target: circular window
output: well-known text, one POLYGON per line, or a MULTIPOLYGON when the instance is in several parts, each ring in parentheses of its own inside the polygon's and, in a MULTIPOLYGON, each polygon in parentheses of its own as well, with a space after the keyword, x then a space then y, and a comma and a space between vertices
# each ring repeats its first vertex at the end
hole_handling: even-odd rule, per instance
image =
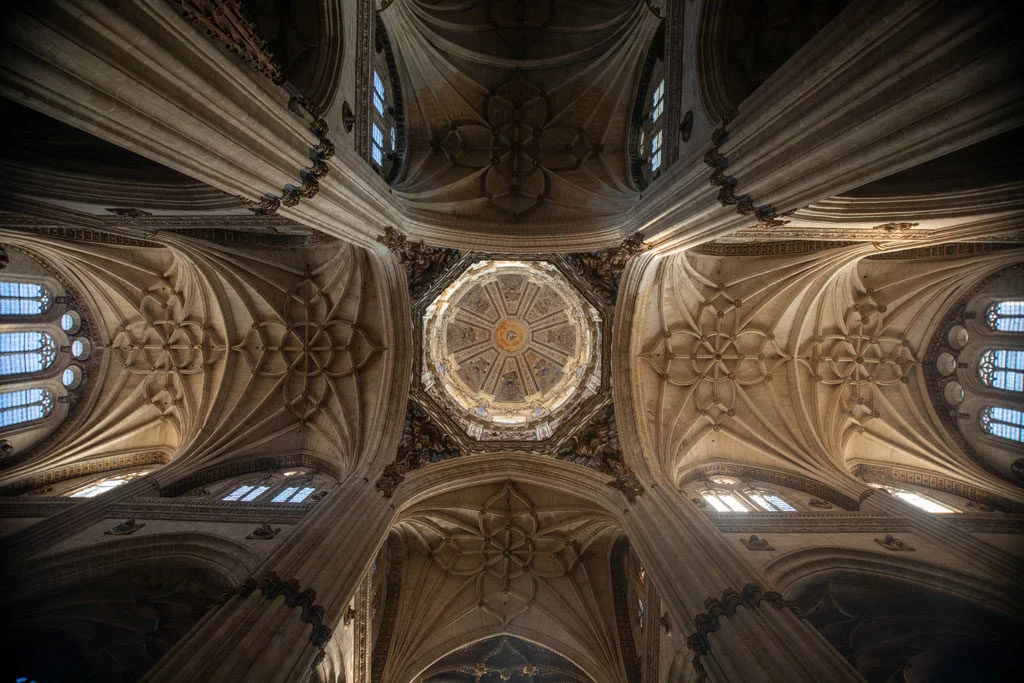
POLYGON ((75 388, 80 383, 81 377, 81 370, 76 366, 70 366, 63 371, 61 378, 63 385, 68 388, 75 388))
POLYGON ((77 339, 72 342, 71 348, 72 354, 77 358, 81 358, 84 356, 86 349, 85 343, 81 339, 77 339))
POLYGON ((67 311, 60 317, 60 325, 63 330, 67 332, 76 332, 81 323, 80 315, 75 311, 67 311))

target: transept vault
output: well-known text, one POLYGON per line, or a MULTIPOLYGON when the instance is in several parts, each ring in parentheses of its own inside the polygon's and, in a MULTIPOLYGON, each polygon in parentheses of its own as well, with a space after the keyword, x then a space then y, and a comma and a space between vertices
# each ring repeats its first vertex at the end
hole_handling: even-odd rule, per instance
POLYGON ((0 108, 5 120, 0 197, 0 572, 5 585, 2 675, 20 681, 322 681, 326 683, 632 683, 1010 680, 1024 627, 1024 172, 1018 152, 1024 116, 1020 12, 1012 3, 857 0, 762 2, 711 0, 21 0, 4 4, 0 33, 0 108))

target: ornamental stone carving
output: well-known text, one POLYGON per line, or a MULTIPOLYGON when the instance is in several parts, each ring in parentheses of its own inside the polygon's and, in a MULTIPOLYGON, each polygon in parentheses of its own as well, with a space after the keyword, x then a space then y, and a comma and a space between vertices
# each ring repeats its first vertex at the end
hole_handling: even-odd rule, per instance
POLYGON ((146 526, 144 523, 137 523, 135 519, 130 519, 119 524, 104 532, 105 535, 131 535, 142 528, 146 526))
POLYGON ((589 159, 602 151, 601 146, 590 143, 582 128, 560 125, 552 118, 547 97, 539 88, 518 76, 491 91, 483 110, 485 121, 451 122, 446 132, 431 144, 454 166, 477 170, 481 175, 484 197, 515 221, 548 195, 548 172, 561 172, 578 169, 589 159))
POLYGON ((477 527, 463 527, 457 533, 446 533, 430 545, 428 557, 450 575, 471 579, 476 594, 478 607, 506 627, 534 604, 540 583, 572 576, 580 563, 582 548, 565 528, 545 528, 533 502, 510 482, 506 482, 504 488, 487 500, 480 512, 477 527))
POLYGON ((567 259, 585 279, 590 284, 596 289, 609 304, 616 303, 619 280, 627 264, 631 258, 650 249, 650 245, 644 244, 644 235, 639 232, 627 238, 617 247, 599 252, 569 254, 567 259))
POLYGON ((756 535, 751 535, 750 537, 742 541, 748 550, 757 551, 773 551, 776 549, 767 540, 760 538, 756 535))
POLYGON ((394 462, 386 466, 375 485, 387 498, 391 497, 408 472, 419 468, 426 464, 462 456, 464 451, 448 434, 438 427, 431 417, 411 399, 408 403, 402 439, 394 462))
POLYGON ((408 275, 410 297, 414 301, 418 300, 439 278, 459 260, 460 251, 426 246, 422 241, 415 242, 409 241, 405 235, 387 226, 384 234, 377 237, 377 241, 385 245, 400 260, 408 275))
POLYGON ((905 551, 915 551, 914 547, 908 545, 900 539, 890 534, 886 534, 882 539, 875 538, 875 542, 890 551, 896 552, 905 551))
POLYGON ((281 528, 272 528, 269 523, 264 522, 259 524, 246 538, 250 540, 269 540, 274 538, 281 530, 281 528))

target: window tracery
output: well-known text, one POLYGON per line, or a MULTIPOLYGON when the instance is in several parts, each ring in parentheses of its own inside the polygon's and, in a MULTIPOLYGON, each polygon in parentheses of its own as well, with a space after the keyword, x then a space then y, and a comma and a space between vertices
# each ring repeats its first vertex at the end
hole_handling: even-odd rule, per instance
POLYGON ((0 375, 17 375, 41 372, 48 369, 53 363, 56 355, 56 346, 53 338, 49 333, 38 331, 0 332, 0 375))
POLYGON ((996 406, 988 406, 981 412, 980 419, 982 427, 987 433, 1000 438, 1018 442, 1024 442, 1024 412, 1018 410, 996 406))
POLYGON ((368 143, 369 159, 373 167, 388 183, 396 178, 400 165, 403 132, 401 110, 401 100, 397 70, 387 34, 382 22, 378 21, 376 29, 377 33, 376 50, 372 59, 372 65, 369 77, 369 138, 368 143))
POLYGON ((983 354, 978 364, 978 370, 979 376, 985 384, 991 387, 1008 391, 1019 392, 1024 391, 1024 351, 1004 349, 990 349, 983 354))
POLYGON ((0 284, 0 316, 38 316, 47 312, 53 302, 53 297, 49 289, 42 284, 19 280, 2 280, 0 284))
POLYGON ((988 308, 985 315, 986 323, 991 330, 1005 332, 1024 333, 1024 300, 1003 300, 992 303, 988 308))
POLYGON ((324 494, 315 495, 327 482, 323 477, 305 469, 274 473, 267 473, 236 478, 221 484, 212 495, 206 487, 194 489, 186 495, 204 497, 209 495, 225 502, 296 504, 312 499, 317 500, 324 494))
POLYGON ((796 512, 795 508, 776 492, 758 487, 743 484, 735 479, 727 477, 715 477, 705 484, 700 493, 705 502, 718 512, 745 512, 754 511, 777 512, 796 512))
POLYGON ((67 415, 67 408, 58 408, 59 404, 68 403, 68 394, 80 386, 84 378, 83 368, 71 361, 86 359, 91 348, 87 339, 79 334, 83 327, 81 315, 70 307, 68 298, 57 282, 39 271, 38 263, 19 255, 5 271, 6 278, 0 279, 0 430, 19 433, 13 444, 18 451, 30 446, 43 434, 34 430, 45 424, 51 424, 67 415))
POLYGON ((48 416, 52 410, 54 402, 53 392, 40 388, 31 388, 7 392, 0 394, 0 428, 29 423, 42 419, 48 416))

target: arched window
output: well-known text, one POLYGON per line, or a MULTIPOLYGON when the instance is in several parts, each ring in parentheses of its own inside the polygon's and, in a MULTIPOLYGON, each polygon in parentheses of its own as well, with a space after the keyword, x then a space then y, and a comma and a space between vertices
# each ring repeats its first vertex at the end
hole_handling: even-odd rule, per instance
POLYGON ((1017 392, 1024 392, 1024 351, 1000 349, 1002 350, 988 350, 982 356, 978 365, 978 373, 982 380, 988 385, 994 388, 1017 392))
POLYGON ((891 494, 917 507, 930 513, 941 514, 951 514, 957 511, 930 498, 913 491, 903 489, 881 484, 870 484, 870 486, 888 491, 891 494))
POLYGON ((986 311, 986 322, 990 329, 997 331, 1024 333, 1024 300, 1004 300, 992 304, 986 311))
POLYGON ((270 487, 266 485, 261 485, 252 484, 248 485, 243 485, 236 488, 221 499, 225 501, 231 501, 252 502, 258 498, 267 491, 270 487))
POLYGON ((656 177, 663 168, 665 135, 664 129, 665 113, 665 82, 662 78, 655 82, 648 95, 646 110, 638 141, 638 156, 643 159, 650 177, 656 177))
POLYGON ((778 512, 796 512, 795 508, 775 492, 757 487, 742 484, 739 480, 728 477, 714 477, 704 488, 701 492, 702 498, 715 510, 721 512, 744 512, 755 511, 778 512))
POLYGON ((0 428, 23 424, 42 419, 51 412, 54 401, 53 393, 40 387, 0 393, 0 428))
POLYGON ((979 417, 983 429, 991 435, 1013 441, 1024 442, 1024 411, 995 406, 991 406, 984 409, 979 417))
POLYGON ((0 375, 13 375, 43 371, 51 366, 55 358, 56 346, 53 337, 47 333, 38 331, 26 331, 22 332, 8 332, 0 333, 0 375))
POLYGON ((143 476, 145 472, 131 472, 112 477, 106 478, 88 485, 70 494, 70 497, 83 498, 92 498, 124 484, 133 479, 143 476))
POLYGON ((400 166, 401 153, 404 148, 404 139, 401 92, 399 87, 397 67, 384 24, 378 19, 376 26, 376 49, 372 59, 372 66, 369 76, 369 158, 375 170, 388 182, 392 182, 397 176, 400 166))
POLYGON ((40 315, 44 313, 50 308, 53 298, 49 290, 44 286, 40 284, 22 281, 5 280, 0 282, 0 316, 25 316, 40 315))

